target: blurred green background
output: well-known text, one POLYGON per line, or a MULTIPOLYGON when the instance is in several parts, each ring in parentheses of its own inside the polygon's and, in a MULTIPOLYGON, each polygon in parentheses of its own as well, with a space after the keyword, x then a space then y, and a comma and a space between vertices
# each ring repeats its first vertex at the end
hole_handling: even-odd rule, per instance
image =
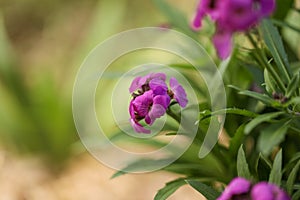
MULTIPOLYGON (((12 0, 0 2, 0 142, 1 148, 23 155, 37 155, 48 163, 54 168, 61 167, 71 154, 85 151, 81 145, 74 126, 71 107, 72 99, 72 88, 76 73, 87 54, 100 42, 112 35, 121 31, 139 27, 166 25, 167 19, 159 12, 152 0, 80 0, 12 0)), ((188 16, 192 17, 194 8, 198 1, 193 1, 188 5, 183 1, 169 1, 172 3, 188 16)), ((102 94, 100 98, 108 98, 102 94)))

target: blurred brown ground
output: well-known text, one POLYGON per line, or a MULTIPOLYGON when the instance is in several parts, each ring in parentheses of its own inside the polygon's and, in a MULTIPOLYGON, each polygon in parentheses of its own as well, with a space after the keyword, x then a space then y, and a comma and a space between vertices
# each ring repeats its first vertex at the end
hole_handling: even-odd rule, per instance
MULTIPOLYGON (((87 153, 74 157, 69 161, 65 170, 56 175, 51 174, 46 167, 38 158, 28 157, 17 157, 3 150, 0 153, 0 199, 3 200, 90 200, 150 200, 154 198, 156 191, 163 187, 165 183, 179 177, 174 174, 163 172, 156 172, 144 174, 128 174, 114 179, 110 179, 111 175, 116 171, 104 166, 87 153)), ((203 199, 200 194, 190 187, 186 185, 181 188, 168 199, 173 200, 199 200, 203 199)))

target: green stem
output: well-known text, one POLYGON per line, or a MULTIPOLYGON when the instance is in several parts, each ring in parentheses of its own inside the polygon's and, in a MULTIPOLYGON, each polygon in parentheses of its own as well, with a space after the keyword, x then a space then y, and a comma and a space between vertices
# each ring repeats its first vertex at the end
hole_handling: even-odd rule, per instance
POLYGON ((260 53, 256 54, 256 59, 258 60, 259 64, 263 65, 270 73, 273 78, 276 82, 279 87, 282 91, 284 94, 286 90, 286 88, 280 77, 274 69, 272 65, 267 61, 266 56, 261 56, 266 54, 257 46, 257 45, 255 41, 251 35, 251 34, 248 33, 247 36, 251 43, 259 52, 260 53))
POLYGON ((169 116, 170 116, 180 124, 181 120, 181 116, 176 115, 173 111, 172 113, 172 111, 169 107, 166 112, 169 116))

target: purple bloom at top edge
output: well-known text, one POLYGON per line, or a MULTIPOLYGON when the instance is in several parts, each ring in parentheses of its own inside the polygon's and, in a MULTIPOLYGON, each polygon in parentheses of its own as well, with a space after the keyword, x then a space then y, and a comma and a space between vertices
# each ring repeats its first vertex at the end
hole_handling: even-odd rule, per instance
POLYGON ((217 200, 231 200, 233 196, 246 194, 250 191, 251 187, 251 182, 245 179, 240 177, 236 177, 231 181, 222 194, 217 200))
POLYGON ((186 93, 184 89, 173 76, 170 80, 170 87, 172 92, 173 92, 175 100, 176 100, 181 107, 185 107, 187 105, 187 101, 188 102, 186 93))
POLYGON ((251 198, 255 200, 290 200, 290 197, 281 189, 277 186, 266 182, 260 182, 253 186, 252 190, 251 191, 251 198))
POLYGON ((216 22, 216 32, 214 36, 213 41, 215 47, 220 58, 223 59, 227 58, 230 54, 232 50, 232 37, 235 32, 246 31, 257 24, 258 24, 261 19, 269 15, 274 11, 275 7, 275 0, 200 0, 197 9, 196 14, 193 21, 192 28, 197 29, 201 28, 202 24, 201 22, 205 16, 209 15, 211 19, 216 22))

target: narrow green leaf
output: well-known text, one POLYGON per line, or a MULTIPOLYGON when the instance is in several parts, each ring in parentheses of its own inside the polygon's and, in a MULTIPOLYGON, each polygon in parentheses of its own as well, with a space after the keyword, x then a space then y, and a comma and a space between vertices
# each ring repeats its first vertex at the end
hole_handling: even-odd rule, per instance
POLYGON ((290 12, 291 8, 295 7, 293 6, 295 2, 293 1, 295 0, 284 0, 286 1, 277 0, 276 3, 276 7, 281 9, 276 9, 274 14, 273 12, 273 18, 280 20, 284 20, 289 12, 290 12))
POLYGON ((112 175, 111 179, 115 178, 128 173, 133 172, 144 172, 162 165, 162 163, 166 163, 167 164, 172 162, 172 158, 171 160, 169 159, 154 160, 152 159, 140 159, 142 160, 138 160, 131 163, 126 167, 118 171, 114 174, 112 175))
POLYGON ((213 200, 217 199, 220 194, 220 193, 216 191, 211 187, 197 180, 186 180, 186 182, 199 192, 205 197, 208 199, 206 200, 213 200))
POLYGON ((256 171, 258 175, 260 181, 261 180, 268 181, 269 176, 271 169, 271 165, 269 161, 260 153, 257 161, 256 171))
POLYGON ((238 152, 237 161, 237 172, 239 177, 243 177, 247 179, 251 179, 251 174, 249 170, 248 164, 246 158, 243 148, 243 145, 241 145, 238 152))
POLYGON ((262 32, 264 40, 274 59, 282 78, 284 78, 285 82, 289 82, 291 75, 291 71, 286 52, 285 52, 283 43, 280 35, 277 28, 273 25, 271 21, 267 19, 264 19, 261 24, 262 32))
POLYGON ((290 105, 294 104, 295 105, 300 104, 300 97, 296 97, 294 98, 293 98, 284 104, 283 105, 284 107, 288 107, 290 105))
POLYGON ((231 138, 230 142, 229 151, 231 155, 235 158, 238 152, 239 147, 240 149, 240 144, 242 144, 242 141, 245 136, 244 133, 244 129, 246 125, 247 124, 242 124, 236 131, 233 137, 234 138, 231 138))
POLYGON ((279 145, 284 139, 287 131, 289 127, 289 122, 291 121, 285 122, 287 121, 279 123, 269 125, 269 126, 261 131, 257 142, 258 150, 264 154, 265 155, 269 155, 275 146, 279 145))
POLYGON ((272 20, 274 24, 281 27, 285 27, 290 28, 290 29, 295 31, 299 33, 300 33, 300 29, 299 28, 292 25, 286 22, 273 19, 274 20, 272 20))
POLYGON ((180 178, 175 180, 174 180, 170 182, 166 183, 165 187, 159 190, 154 198, 154 200, 164 200, 168 198, 171 195, 179 188, 184 185, 187 184, 184 178, 180 178))
POLYGON ((230 85, 228 86, 239 91, 239 95, 240 94, 244 95, 249 96, 258 100, 262 102, 267 105, 274 106, 280 106, 279 102, 276 101, 270 97, 264 94, 262 94, 255 92, 247 90, 243 90, 235 86, 230 85))
POLYGON ((257 114, 253 112, 243 109, 235 108, 234 108, 228 108, 220 110, 219 110, 212 112, 206 112, 208 111, 201 112, 202 116, 201 115, 201 120, 203 120, 212 116, 226 114, 233 114, 249 117, 253 118, 257 116, 257 114))
POLYGON ((282 171, 281 172, 282 164, 282 151, 280 148, 280 150, 277 154, 273 163, 273 164, 269 178, 269 182, 272 183, 273 183, 279 186, 281 185, 282 171))
POLYGON ((277 91, 276 82, 270 75, 267 69, 265 69, 264 72, 264 78, 266 86, 266 90, 270 93, 272 94, 272 93, 277 91))
POLYGON ((292 197, 292 200, 299 200, 300 198, 300 189, 298 189, 297 192, 294 193, 292 197))
POLYGON ((297 89, 299 89, 299 82, 300 78, 299 77, 299 73, 296 73, 291 80, 287 88, 286 95, 287 98, 290 98, 297 89))
POLYGON ((263 114, 258 116, 258 117, 255 118, 246 125, 245 130, 245 134, 249 134, 256 126, 264 122, 267 122, 277 117, 282 114, 284 114, 284 112, 283 112, 279 111, 281 112, 276 112, 263 114))
POLYGON ((292 170, 288 177, 286 185, 287 190, 288 194, 290 194, 291 195, 293 191, 293 185, 296 179, 297 174, 299 169, 300 163, 300 159, 292 170))
POLYGON ((211 177, 215 178, 216 174, 216 170, 213 168, 200 163, 201 164, 188 162, 177 163, 175 162, 170 165, 163 168, 163 170, 175 173, 187 175, 185 176, 195 176, 200 177, 211 178, 211 177))

